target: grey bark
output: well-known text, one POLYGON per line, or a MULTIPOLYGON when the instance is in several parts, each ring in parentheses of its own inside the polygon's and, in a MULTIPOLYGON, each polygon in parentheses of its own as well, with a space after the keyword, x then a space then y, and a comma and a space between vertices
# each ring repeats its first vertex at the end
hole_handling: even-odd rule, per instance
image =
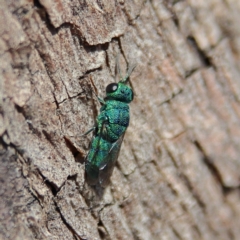
POLYGON ((237 0, 179 1, 136 1, 113 0, 67 1, 63 0, 15 1, 0 1, 0 155, 0 239, 7 239, 199 239, 240 239, 240 203, 239 199, 240 173, 240 29, 240 4, 237 0), (106 189, 92 188, 85 182, 84 169, 84 158, 88 152, 91 136, 80 136, 93 125, 100 107, 92 91, 104 98, 105 86, 115 80, 116 57, 119 53, 122 70, 126 70, 127 64, 138 64, 131 78, 136 97, 131 104, 131 122, 126 134, 117 164, 112 175, 111 183, 106 189))

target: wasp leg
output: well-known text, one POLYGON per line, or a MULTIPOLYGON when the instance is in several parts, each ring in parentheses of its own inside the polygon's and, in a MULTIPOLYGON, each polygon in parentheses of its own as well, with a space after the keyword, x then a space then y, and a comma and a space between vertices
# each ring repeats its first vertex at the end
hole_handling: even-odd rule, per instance
POLYGON ((80 137, 84 136, 88 135, 88 134, 96 129, 96 126, 94 126, 94 127, 90 129, 85 133, 79 136, 82 136, 80 137))
POLYGON ((100 103, 100 104, 104 105, 105 103, 105 102, 102 98, 98 97, 98 94, 97 96, 95 92, 92 93, 96 96, 96 97, 100 103))
POLYGON ((97 96, 96 96, 99 102, 103 105, 105 105, 105 101, 101 98, 97 96))

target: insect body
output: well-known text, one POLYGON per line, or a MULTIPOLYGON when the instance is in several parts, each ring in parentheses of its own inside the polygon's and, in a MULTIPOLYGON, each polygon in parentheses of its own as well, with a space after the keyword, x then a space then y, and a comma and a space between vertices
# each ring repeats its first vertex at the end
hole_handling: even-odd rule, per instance
POLYGON ((128 104, 132 101, 134 96, 131 87, 127 85, 128 80, 130 75, 134 68, 134 66, 128 70, 127 76, 123 79, 122 79, 117 83, 113 83, 109 84, 106 88, 106 96, 103 100, 98 98, 102 106, 100 110, 100 114, 97 116, 95 127, 86 133, 87 134, 94 129, 94 134, 92 140, 90 149, 86 159, 85 165, 87 180, 90 185, 95 185, 99 182, 102 187, 105 187, 108 183, 119 153, 124 134, 129 124, 130 117, 129 112, 129 106, 128 104))

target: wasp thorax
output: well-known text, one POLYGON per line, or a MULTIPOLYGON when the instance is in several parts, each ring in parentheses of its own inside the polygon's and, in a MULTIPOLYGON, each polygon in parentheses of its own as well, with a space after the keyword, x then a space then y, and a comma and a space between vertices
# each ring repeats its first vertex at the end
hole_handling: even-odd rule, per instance
POLYGON ((109 84, 106 88, 106 96, 105 100, 116 100, 124 102, 129 103, 133 100, 133 92, 131 88, 127 85, 123 83, 119 82, 120 83, 113 83, 109 84))

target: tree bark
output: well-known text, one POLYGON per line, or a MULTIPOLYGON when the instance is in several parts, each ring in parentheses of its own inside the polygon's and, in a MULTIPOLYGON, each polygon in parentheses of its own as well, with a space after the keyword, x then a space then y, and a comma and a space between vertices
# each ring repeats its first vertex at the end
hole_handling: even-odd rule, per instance
POLYGON ((240 4, 237 0, 179 1, 156 0, 148 1, 100 0, 78 1, 56 0, 30 0, 14 1, 1 1, 0 8, 0 147, 0 178, 1 182, 0 205, 0 239, 7 239, 151 239, 218 239, 227 240, 240 239, 240 202, 239 198, 240 176, 240 59, 240 4), (92 127, 100 107, 93 92, 103 98, 105 94, 105 87, 116 80, 116 58, 119 54, 123 76, 128 65, 138 64, 130 78, 136 96, 131 104, 131 123, 126 133, 118 161, 111 178, 108 188, 92 187, 85 182, 84 159, 89 149, 90 136, 81 135, 92 127))

